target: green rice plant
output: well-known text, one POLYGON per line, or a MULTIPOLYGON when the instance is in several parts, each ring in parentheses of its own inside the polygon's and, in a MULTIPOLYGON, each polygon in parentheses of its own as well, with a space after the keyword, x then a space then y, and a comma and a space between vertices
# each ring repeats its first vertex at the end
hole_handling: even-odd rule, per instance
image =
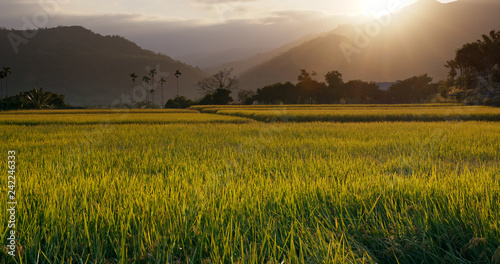
MULTIPOLYGON (((0 154, 15 149, 17 161, 17 256, 11 258, 4 247, 0 250, 0 259, 7 263, 312 263, 491 263, 500 244, 500 150, 500 125, 495 122, 377 122, 363 123, 313 122, 309 123, 257 122, 236 117, 194 113, 131 113, 127 122, 96 122, 106 113, 44 114, 35 126, 13 119, 0 125, 0 154)), ((7 222, 7 202, 0 202, 0 221, 7 222)), ((8 229, 3 224, 2 241, 6 240, 8 229)), ((3 193, 8 193, 5 182, 0 187, 3 193)), ((18 113, 18 119, 32 118, 18 113)))

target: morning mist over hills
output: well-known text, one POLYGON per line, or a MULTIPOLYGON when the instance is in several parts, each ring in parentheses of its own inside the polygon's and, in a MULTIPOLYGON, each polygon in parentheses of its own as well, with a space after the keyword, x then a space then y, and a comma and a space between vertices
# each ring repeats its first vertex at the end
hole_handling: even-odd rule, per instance
MULTIPOLYGON (((461 0, 445 4, 430 0, 421 0, 395 12, 388 17, 383 17, 364 24, 343 25, 317 34, 317 28, 311 28, 311 33, 275 49, 263 46, 243 47, 235 40, 235 46, 230 49, 215 52, 195 50, 189 55, 158 54, 161 50, 147 50, 121 36, 105 36, 93 32, 92 27, 67 26, 37 30, 37 35, 19 46, 20 52, 16 53, 7 37, 9 33, 22 34, 22 31, 0 30, 0 65, 11 67, 14 73, 9 78, 10 94, 29 90, 34 86, 43 87, 48 91, 64 94, 68 102, 74 105, 107 105, 120 96, 130 94, 133 85, 128 73, 135 72, 139 77, 135 85, 140 85, 142 76, 147 74, 146 68, 159 66, 158 71, 166 76, 164 100, 176 96, 175 78, 172 73, 181 69, 180 94, 196 100, 202 96, 195 84, 204 77, 220 69, 233 68, 240 79, 238 88, 253 90, 278 82, 295 81, 301 68, 318 72, 317 79, 322 80, 326 72, 336 70, 342 73, 345 80, 356 79, 380 82, 392 82, 428 72, 436 81, 446 78, 447 69, 443 67, 447 60, 451 60, 456 49, 492 29, 500 29, 500 20, 496 17, 500 9, 500 2, 492 0, 461 0), (188 65, 201 60, 204 65, 188 65)), ((143 34, 142 39, 168 39, 170 35, 155 34, 143 34)), ((183 34, 201 34, 199 29, 191 31, 187 28, 183 34)), ((270 33, 266 32, 259 43, 263 44, 270 33)), ((156 94, 156 103, 160 103, 160 95, 156 94)), ((118 35, 123 30, 116 30, 118 35)))

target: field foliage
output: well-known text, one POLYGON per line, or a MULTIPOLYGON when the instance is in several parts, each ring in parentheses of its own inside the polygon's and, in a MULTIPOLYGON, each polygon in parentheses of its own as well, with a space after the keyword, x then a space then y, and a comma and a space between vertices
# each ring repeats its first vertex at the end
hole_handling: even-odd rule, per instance
POLYGON ((70 111, 66 110, 46 111, 20 111, 0 113, 0 124, 28 125, 51 124, 59 124, 63 125, 74 124, 86 125, 99 124, 163 124, 182 123, 186 124, 191 123, 244 123, 252 121, 245 118, 218 115, 202 114, 196 111, 184 110, 84 110, 70 111))
POLYGON ((500 121, 500 108, 480 106, 440 105, 429 104, 427 105, 334 105, 292 105, 270 106, 195 106, 190 108, 197 110, 203 113, 212 113, 224 115, 244 117, 266 122, 314 122, 318 121, 325 122, 379 122, 412 121, 425 122, 448 121, 456 120, 461 121, 500 121))
MULTIPOLYGON (((17 154, 17 206, 18 256, 14 259, 6 255, 6 248, 0 250, 0 263, 454 263, 500 263, 500 123, 484 121, 412 122, 328 122, 292 123, 273 116, 277 122, 257 122, 250 119, 205 113, 152 111, 122 112, 103 111, 57 112, 0 113, 1 154, 14 149, 17 154)), ((339 107, 335 110, 308 107, 302 115, 298 108, 288 109, 296 116, 339 112, 355 115, 371 115, 365 107, 339 107)), ((263 111, 271 117, 274 109, 233 107, 216 111, 263 111)), ((383 106, 374 115, 383 115, 384 111, 408 113, 409 109, 383 106)), ((5 195, 0 208, 0 221, 6 223, 8 215, 5 195)), ((479 107, 480 113, 496 115, 497 110, 479 107)), ((8 228, 2 223, 2 241, 6 241, 8 228)), ((6 195, 7 188, 5 179, 0 187, 6 195)), ((424 112, 436 107, 422 107, 424 112)))

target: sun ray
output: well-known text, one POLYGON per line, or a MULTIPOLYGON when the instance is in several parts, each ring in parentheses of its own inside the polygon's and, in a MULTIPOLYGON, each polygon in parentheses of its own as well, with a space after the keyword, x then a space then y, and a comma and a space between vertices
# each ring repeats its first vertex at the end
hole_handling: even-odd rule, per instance
POLYGON ((394 12, 403 7, 408 1, 383 0, 363 0, 362 7, 363 5, 363 13, 370 15, 379 16, 380 16, 394 12))

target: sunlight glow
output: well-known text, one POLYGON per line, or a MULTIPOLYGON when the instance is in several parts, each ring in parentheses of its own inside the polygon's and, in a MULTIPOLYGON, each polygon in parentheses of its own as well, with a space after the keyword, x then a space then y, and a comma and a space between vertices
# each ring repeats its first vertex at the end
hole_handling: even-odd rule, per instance
POLYGON ((385 15, 394 12, 398 10, 406 5, 408 1, 396 0, 363 0, 363 13, 366 14, 378 16, 385 15))

